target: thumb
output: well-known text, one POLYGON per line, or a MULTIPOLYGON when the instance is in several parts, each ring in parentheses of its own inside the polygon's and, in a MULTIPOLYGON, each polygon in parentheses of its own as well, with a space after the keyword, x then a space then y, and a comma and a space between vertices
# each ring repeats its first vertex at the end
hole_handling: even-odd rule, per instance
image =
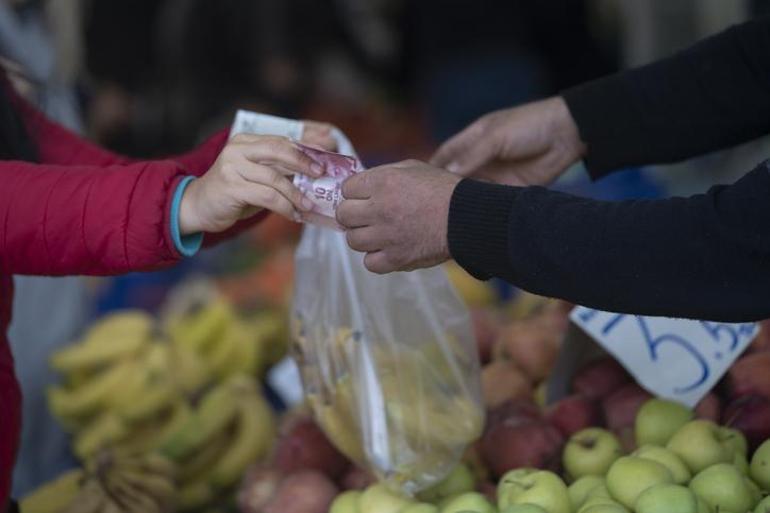
POLYGON ((476 124, 468 127, 444 143, 431 158, 430 163, 435 166, 446 169, 450 172, 464 176, 468 176, 488 162, 495 158, 493 144, 483 133, 476 124))

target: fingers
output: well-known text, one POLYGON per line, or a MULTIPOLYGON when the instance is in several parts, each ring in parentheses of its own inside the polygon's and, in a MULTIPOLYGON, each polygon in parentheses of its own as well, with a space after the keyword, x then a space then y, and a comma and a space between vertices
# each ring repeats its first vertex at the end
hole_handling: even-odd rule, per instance
POLYGON ((311 121, 303 121, 304 127, 302 138, 302 142, 329 151, 337 151, 338 147, 337 143, 332 134, 332 125, 311 121))
POLYGON ((298 221, 300 217, 293 204, 282 194, 276 189, 264 185, 254 184, 243 188, 242 193, 243 200, 253 206, 262 207, 279 214, 293 221, 298 221))
POLYGON ((321 166, 303 152, 293 143, 289 139, 282 137, 245 134, 236 134, 229 145, 251 162, 259 164, 273 164, 295 173, 299 173, 311 176, 319 176, 323 171, 321 166))
POLYGON ((370 225, 375 217, 371 204, 367 200, 347 199, 338 206, 336 213, 336 219, 341 226, 351 229, 370 225))
POLYGON ((374 171, 370 170, 365 172, 359 173, 345 180, 342 187, 342 191, 344 199, 367 199, 371 197, 371 175, 374 171))
POLYGON ((346 231, 346 240, 351 249, 361 252, 376 252, 382 249, 381 245, 382 243, 379 237, 377 237, 376 229, 372 227, 364 227, 346 231))
MULTIPOLYGON (((264 186, 275 191, 285 198, 292 205, 293 209, 300 211, 308 211, 312 209, 313 205, 312 201, 303 195, 299 189, 295 187, 291 181, 278 170, 272 167, 248 162, 247 165, 239 167, 238 171, 240 175, 244 180, 253 184, 264 186)), ((259 204, 258 206, 270 208, 268 205, 259 204)))
POLYGON ((370 271, 377 274, 386 274, 397 269, 390 263, 386 255, 383 251, 375 251, 377 252, 367 253, 364 258, 364 266, 370 271))
POLYGON ((450 139, 441 146, 430 160, 431 164, 457 174, 466 176, 496 157, 489 139, 485 139, 481 122, 477 121, 450 139))

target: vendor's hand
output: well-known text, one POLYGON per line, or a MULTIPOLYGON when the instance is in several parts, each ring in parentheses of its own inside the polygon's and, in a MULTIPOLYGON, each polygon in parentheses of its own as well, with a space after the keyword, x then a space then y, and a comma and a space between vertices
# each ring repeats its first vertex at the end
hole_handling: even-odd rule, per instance
POLYGON ((497 183, 520 186, 533 185, 546 185, 554 181, 570 166, 582 158, 586 151, 585 145, 581 141, 577 127, 564 100, 559 96, 513 108, 494 112, 480 118, 441 146, 431 160, 431 164, 447 169, 462 176, 487 179, 497 183))
POLYGON ((326 123, 304 120, 303 123, 304 127, 301 142, 308 145, 317 147, 325 150, 334 152, 338 151, 338 146, 336 141, 332 135, 332 125, 326 123))
POLYGON ((298 173, 318 177, 323 170, 286 137, 237 134, 227 144, 206 174, 190 183, 184 193, 180 207, 180 231, 182 235, 200 232, 222 232, 239 220, 253 215, 261 209, 266 208, 293 220, 299 220, 301 212, 310 211, 313 205, 292 183, 292 175, 298 173))
POLYGON ((452 194, 461 177, 418 161, 411 160, 375 168, 346 179, 342 191, 345 199, 337 209, 337 220, 346 230, 347 241, 352 249, 367 253, 364 260, 366 268, 375 273, 410 270, 436 265, 449 259, 447 232, 449 206, 452 194))

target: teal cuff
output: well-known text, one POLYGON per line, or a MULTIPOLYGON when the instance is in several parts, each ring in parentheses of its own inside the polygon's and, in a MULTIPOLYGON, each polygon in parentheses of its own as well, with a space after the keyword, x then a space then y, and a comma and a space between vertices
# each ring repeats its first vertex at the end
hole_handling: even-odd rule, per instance
POLYGON ((172 200, 170 220, 170 228, 172 239, 177 250, 181 254, 186 257, 190 257, 196 254, 202 245, 203 239, 203 233, 197 233, 184 236, 181 236, 179 222, 179 211, 183 195, 186 188, 196 177, 189 176, 182 179, 177 187, 172 200))

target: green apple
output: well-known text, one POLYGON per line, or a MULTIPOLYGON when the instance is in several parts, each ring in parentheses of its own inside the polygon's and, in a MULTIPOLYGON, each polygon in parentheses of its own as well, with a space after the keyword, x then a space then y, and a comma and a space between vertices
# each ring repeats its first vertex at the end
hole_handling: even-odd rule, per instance
POLYGON ((576 433, 570 438, 565 447, 563 454, 563 465, 569 476, 574 479, 589 475, 604 475, 615 460, 622 455, 622 449, 619 440, 613 433, 601 428, 587 428, 576 433))
POLYGON ((340 494, 335 498, 330 507, 329 513, 358 513, 359 509, 359 502, 362 492, 356 490, 352 490, 340 494))
POLYGON ((679 403, 663 399, 655 398, 645 402, 639 410, 635 420, 635 437, 637 446, 648 445, 648 444, 664 446, 669 440, 681 427, 692 419, 694 415, 692 410, 679 403))
POLYGON ((696 495, 697 499, 698 507, 698 513, 712 513, 712 510, 710 506, 701 498, 696 495))
POLYGON ((765 491, 770 491, 770 440, 766 440, 756 450, 751 460, 750 469, 750 475, 755 482, 765 491))
POLYGON ((495 507, 487 499, 483 494, 476 492, 467 492, 455 496, 445 503, 441 509, 441 513, 458 513, 462 512, 469 513, 496 513, 495 507))
POLYGON ((581 507, 587 498, 590 491, 599 485, 604 485, 604 477, 587 475, 580 478, 568 486, 568 493, 572 507, 572 510, 575 511, 581 507))
POLYGON ((612 497, 606 485, 606 479, 605 482, 600 483, 589 491, 586 497, 589 499, 599 497, 605 498, 612 499, 612 497))
POLYGON ((733 455, 722 442, 721 435, 725 435, 715 423, 707 420, 693 420, 681 427, 671 438, 666 446, 670 450, 679 456, 685 463, 692 473, 696 474, 708 467, 717 463, 726 463, 732 461, 733 455))
POLYGON ((402 509, 399 513, 439 513, 439 509, 435 504, 421 502, 417 503, 411 504, 402 509))
POLYGON ((637 498, 646 489, 657 484, 673 483, 673 477, 670 471, 663 465, 655 461, 631 456, 625 456, 618 459, 610 468, 606 477, 606 485, 612 497, 626 507, 632 509, 637 498))
POLYGON ((660 484, 651 487, 642 492, 637 499, 634 509, 635 513, 698 513, 698 503, 695 494, 688 488, 684 486, 673 484, 660 484))
POLYGON ((744 475, 749 476, 750 474, 750 469, 748 461, 746 456, 740 453, 736 453, 733 459, 732 464, 741 471, 744 475))
POLYGON ((379 483, 371 486, 366 489, 359 498, 358 505, 360 513, 398 513, 403 509, 415 502, 390 490, 383 484, 379 483))
POLYGON ((763 494, 758 485, 748 477, 744 475, 744 481, 749 490, 751 494, 753 504, 757 504, 762 498, 763 494))
POLYGON ((767 497, 766 497, 758 503, 753 512, 754 513, 770 513, 770 496, 769 496, 767 497))
POLYGON ((638 457, 658 462, 665 466, 671 473, 675 484, 685 484, 691 479, 692 475, 689 469, 682 459, 673 452, 663 447, 652 445, 646 445, 638 448, 632 455, 638 457))
POLYGON ((437 502, 446 497, 475 490, 475 480, 471 471, 465 464, 457 464, 452 470, 444 479, 435 485, 419 493, 418 498, 423 501, 432 502, 437 502))
POLYGON ((721 440, 724 447, 730 452, 731 456, 739 455, 747 456, 748 452, 748 445, 745 436, 738 430, 726 427, 719 427, 719 437, 721 440))
POLYGON ((527 503, 538 505, 550 513, 570 513, 571 505, 566 485, 554 472, 527 468, 523 468, 510 471, 503 476, 498 485, 498 506, 501 511, 509 505, 527 503))
POLYGON ((752 491, 747 484, 745 476, 732 464, 724 463, 718 463, 707 468, 695 476, 690 483, 690 487, 696 495, 700 497, 715 511, 724 511, 741 512, 750 510, 754 504, 752 491))
POLYGON ((506 508, 499 513, 549 513, 544 509, 537 505, 526 503, 524 504, 517 504, 511 505, 506 508))
POLYGON ((609 503, 605 504, 597 504, 583 510, 579 513, 629 513, 629 510, 624 507, 619 503, 614 503, 610 504, 609 503))
POLYGON ((628 510, 621 504, 608 496, 596 496, 588 498, 582 507, 578 509, 576 513, 584 513, 587 511, 602 511, 601 508, 605 508, 604 510, 610 513, 617 511, 618 512, 622 511, 627 512, 628 510))

